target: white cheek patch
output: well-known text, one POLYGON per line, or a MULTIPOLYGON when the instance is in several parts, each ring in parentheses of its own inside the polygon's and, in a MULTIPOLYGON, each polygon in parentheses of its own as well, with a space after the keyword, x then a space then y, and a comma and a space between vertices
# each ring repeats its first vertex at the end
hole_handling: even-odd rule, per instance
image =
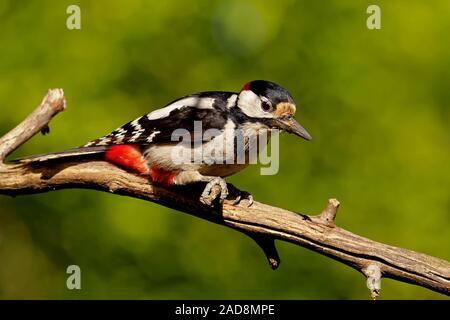
POLYGON ((260 97, 256 95, 256 94, 249 90, 245 90, 240 93, 239 97, 238 104, 240 108, 246 115, 250 117, 261 118, 273 118, 273 114, 265 112, 261 109, 261 101, 260 97))

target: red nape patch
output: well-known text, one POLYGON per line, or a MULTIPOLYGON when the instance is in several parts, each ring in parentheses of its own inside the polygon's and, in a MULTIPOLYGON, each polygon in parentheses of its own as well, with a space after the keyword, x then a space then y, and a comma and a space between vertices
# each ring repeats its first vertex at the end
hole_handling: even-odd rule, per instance
POLYGON ((158 183, 162 185, 167 186, 173 185, 174 181, 173 183, 175 176, 179 173, 176 171, 168 171, 155 167, 151 167, 150 172, 150 176, 152 181, 158 183))
POLYGON ((144 175, 149 175, 149 170, 147 164, 141 153, 139 149, 136 145, 113 145, 106 151, 105 156, 105 160, 116 165, 137 173, 144 175))
POLYGON ((250 90, 250 83, 252 82, 249 82, 243 85, 245 86, 242 87, 242 91, 246 90, 250 90))

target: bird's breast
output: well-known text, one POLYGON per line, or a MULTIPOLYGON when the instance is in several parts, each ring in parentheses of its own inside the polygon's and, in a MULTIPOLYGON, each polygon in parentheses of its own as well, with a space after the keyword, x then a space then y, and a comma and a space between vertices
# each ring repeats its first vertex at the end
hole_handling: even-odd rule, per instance
POLYGON ((155 166, 172 171, 197 171, 204 175, 217 176, 225 177, 231 175, 244 169, 251 163, 256 163, 260 148, 265 148, 266 143, 259 143, 258 139, 254 140, 255 137, 244 135, 242 141, 238 142, 232 131, 227 131, 207 141, 202 141, 198 143, 185 142, 149 145, 144 151, 144 157, 148 162, 150 167, 155 166), (252 147, 251 140, 257 141, 252 147))

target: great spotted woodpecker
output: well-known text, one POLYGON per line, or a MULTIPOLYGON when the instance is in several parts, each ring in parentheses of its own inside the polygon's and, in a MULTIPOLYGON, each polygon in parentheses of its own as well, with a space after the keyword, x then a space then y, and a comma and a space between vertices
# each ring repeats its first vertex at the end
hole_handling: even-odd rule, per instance
POLYGON ((293 117, 296 110, 295 102, 287 90, 272 82, 260 80, 255 80, 245 84, 239 93, 214 91, 192 94, 173 101, 165 107, 142 116, 118 128, 109 134, 77 148, 19 159, 22 162, 46 161, 66 157, 80 157, 95 154, 102 155, 106 161, 130 171, 148 177, 155 183, 166 186, 191 184, 197 182, 207 183, 201 197, 206 204, 211 205, 213 200, 209 198, 213 186, 219 185, 221 191, 217 198, 221 203, 228 195, 227 185, 223 178, 244 169, 249 163, 249 142, 253 137, 279 130, 294 134, 307 140, 312 139, 308 133, 293 117), (236 157, 236 137, 239 130, 243 139, 244 160, 241 164, 229 160, 230 156, 236 157), (180 144, 178 139, 174 139, 174 133, 178 131, 192 138, 188 143, 180 144), (188 154, 188 161, 179 161, 173 157, 181 151, 188 154), (223 140, 233 141, 231 150, 225 150, 227 145, 223 140), (206 132, 215 130, 216 134, 206 137, 206 132))

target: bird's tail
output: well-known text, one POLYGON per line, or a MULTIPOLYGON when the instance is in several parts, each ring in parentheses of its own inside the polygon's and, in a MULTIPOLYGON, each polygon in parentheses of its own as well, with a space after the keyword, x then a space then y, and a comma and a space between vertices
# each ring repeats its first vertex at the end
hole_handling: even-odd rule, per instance
POLYGON ((29 163, 40 162, 59 159, 64 158, 77 157, 91 155, 98 155, 103 153, 109 148, 106 146, 95 146, 91 147, 81 147, 70 149, 65 150, 57 152, 48 153, 29 156, 13 160, 12 162, 21 163, 29 163))

